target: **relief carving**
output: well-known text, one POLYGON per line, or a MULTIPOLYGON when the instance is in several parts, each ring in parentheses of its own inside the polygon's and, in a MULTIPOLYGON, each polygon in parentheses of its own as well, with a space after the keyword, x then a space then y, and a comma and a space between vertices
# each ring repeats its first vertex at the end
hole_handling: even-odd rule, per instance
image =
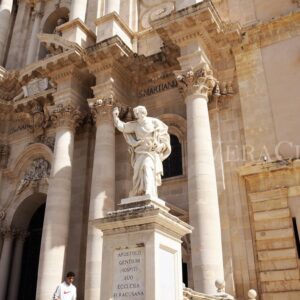
POLYGON ((49 162, 43 158, 40 158, 33 160, 32 164, 26 170, 22 180, 21 180, 16 192, 16 196, 22 193, 32 182, 37 182, 44 178, 48 178, 50 174, 50 172, 51 166, 49 162))

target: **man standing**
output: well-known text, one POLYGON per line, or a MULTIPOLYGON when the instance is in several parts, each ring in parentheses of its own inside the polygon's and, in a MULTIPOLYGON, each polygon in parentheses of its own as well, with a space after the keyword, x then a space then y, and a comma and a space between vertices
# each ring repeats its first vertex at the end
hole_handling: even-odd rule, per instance
POLYGON ((73 284, 74 278, 75 278, 75 274, 72 272, 68 272, 66 276, 66 280, 59 285, 57 287, 53 297, 53 300, 76 300, 76 288, 73 284))

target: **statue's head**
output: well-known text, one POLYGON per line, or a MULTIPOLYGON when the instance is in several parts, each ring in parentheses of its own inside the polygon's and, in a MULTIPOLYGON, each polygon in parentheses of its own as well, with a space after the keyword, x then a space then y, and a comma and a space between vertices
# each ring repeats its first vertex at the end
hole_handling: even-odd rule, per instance
POLYGON ((143 106, 138 106, 133 109, 134 115, 137 119, 139 119, 147 116, 147 111, 145 107, 143 106))

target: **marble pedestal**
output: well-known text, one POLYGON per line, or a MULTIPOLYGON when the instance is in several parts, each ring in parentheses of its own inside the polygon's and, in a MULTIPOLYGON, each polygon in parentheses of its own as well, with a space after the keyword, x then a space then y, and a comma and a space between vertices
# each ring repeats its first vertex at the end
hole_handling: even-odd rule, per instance
POLYGON ((106 217, 93 221, 94 225, 103 232, 102 280, 101 285, 101 300, 163 300, 167 299, 178 300, 183 300, 182 279, 181 237, 192 232, 192 227, 170 214, 163 201, 155 201, 151 200, 146 197, 133 198, 123 199, 119 210, 108 213, 106 217))

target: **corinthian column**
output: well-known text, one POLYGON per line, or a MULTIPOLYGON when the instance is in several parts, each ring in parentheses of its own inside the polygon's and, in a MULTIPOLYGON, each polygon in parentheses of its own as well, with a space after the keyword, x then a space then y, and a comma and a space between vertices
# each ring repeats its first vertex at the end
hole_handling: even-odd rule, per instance
POLYGON ((214 159, 208 109, 208 96, 212 91, 216 83, 212 75, 211 71, 204 67, 179 73, 177 77, 179 87, 185 98, 187 113, 188 181, 189 213, 190 224, 195 228, 191 235, 192 262, 194 285, 195 290, 210 294, 215 293, 215 280, 224 277, 219 209, 214 159))
POLYGON ((85 289, 85 300, 100 299, 101 271, 102 259, 102 233, 91 224, 91 221, 105 216, 107 212, 114 209, 115 195, 115 131, 112 116, 112 110, 113 104, 111 99, 96 100, 92 105, 92 110, 97 129, 94 156, 89 214, 88 236, 87 243, 86 266, 85 289))
POLYGON ((54 290, 58 283, 62 280, 63 276, 65 256, 68 237, 71 200, 71 188, 72 166, 74 142, 74 132, 81 116, 80 112, 72 106, 59 104, 52 113, 51 119, 56 127, 56 138, 55 142, 54 155, 49 183, 44 221, 40 254, 36 300, 51 299, 54 290))
POLYGON ((17 300, 18 298, 19 285, 20 281, 21 271, 22 260, 23 248, 25 240, 29 233, 25 232, 19 232, 16 238, 15 248, 12 265, 11 274, 8 292, 8 300, 17 300))
POLYGON ((2 65, 6 47, 7 39, 9 33, 9 29, 11 14, 12 9, 13 5, 13 0, 2 0, 0 6, 0 65, 2 65))
POLYGON ((3 245, 0 262, 0 300, 6 300, 6 294, 7 286, 9 275, 9 270, 11 258, 13 242, 13 240, 15 232, 11 230, 5 230, 3 231, 2 231, 4 242, 3 240, 3 245))

